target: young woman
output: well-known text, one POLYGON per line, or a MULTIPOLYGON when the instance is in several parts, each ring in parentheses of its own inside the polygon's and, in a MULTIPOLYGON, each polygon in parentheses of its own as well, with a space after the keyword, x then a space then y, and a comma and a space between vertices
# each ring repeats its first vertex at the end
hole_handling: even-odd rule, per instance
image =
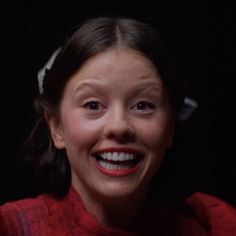
POLYGON ((43 80, 41 92, 34 103, 40 117, 28 141, 30 156, 37 162, 39 174, 45 183, 46 193, 34 199, 27 199, 4 204, 0 209, 0 235, 24 235, 28 236, 39 235, 45 236, 52 235, 174 235, 198 236, 213 235, 236 235, 236 211, 230 206, 214 197, 199 192, 188 198, 182 210, 160 209, 152 193, 153 184, 152 180, 158 171, 166 152, 172 145, 174 129, 178 110, 183 100, 178 91, 178 82, 173 80, 166 53, 157 33, 150 26, 136 20, 124 18, 110 18, 102 17, 89 20, 76 30, 61 48, 51 68, 47 70, 43 80))

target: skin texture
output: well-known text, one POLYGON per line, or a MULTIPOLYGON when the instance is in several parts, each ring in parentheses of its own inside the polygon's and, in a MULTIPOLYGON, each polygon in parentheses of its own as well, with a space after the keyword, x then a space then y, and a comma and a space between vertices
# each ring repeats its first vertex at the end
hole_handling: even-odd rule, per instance
POLYGON ((60 108, 60 116, 48 119, 48 123, 55 146, 60 149, 65 148, 72 168, 72 184, 79 193, 88 211, 97 217, 101 224, 118 228, 126 228, 126 224, 131 226, 142 207, 150 180, 157 171, 165 154, 166 149, 172 145, 173 125, 168 97, 158 72, 150 60, 136 51, 122 47, 116 47, 96 55, 89 59, 69 81, 65 89, 60 108), (100 167, 94 155, 107 152, 126 152, 143 157, 136 166, 125 171, 109 170, 100 167), (129 207, 129 214, 126 207, 129 207))

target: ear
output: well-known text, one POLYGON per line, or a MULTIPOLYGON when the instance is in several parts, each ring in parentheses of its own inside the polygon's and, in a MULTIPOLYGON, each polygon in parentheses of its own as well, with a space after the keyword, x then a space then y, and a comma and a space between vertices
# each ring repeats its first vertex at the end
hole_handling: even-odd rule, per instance
POLYGON ((59 149, 61 149, 65 148, 64 135, 64 134, 61 123, 56 117, 49 116, 48 113, 45 112, 44 115, 47 122, 48 126, 50 130, 51 137, 53 141, 55 147, 59 149))

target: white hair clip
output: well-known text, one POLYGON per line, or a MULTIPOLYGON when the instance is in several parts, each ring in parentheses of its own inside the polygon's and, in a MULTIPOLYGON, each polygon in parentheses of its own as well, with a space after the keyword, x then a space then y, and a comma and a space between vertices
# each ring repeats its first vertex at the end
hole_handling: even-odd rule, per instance
POLYGON ((195 100, 191 98, 186 96, 184 99, 184 103, 179 113, 179 121, 185 121, 189 119, 192 115, 194 111, 198 108, 198 104, 195 100))
POLYGON ((61 51, 61 47, 59 47, 59 48, 55 50, 46 63, 38 72, 37 77, 38 81, 39 91, 41 94, 43 91, 43 81, 45 74, 46 70, 49 70, 53 64, 56 57, 59 53, 61 51))

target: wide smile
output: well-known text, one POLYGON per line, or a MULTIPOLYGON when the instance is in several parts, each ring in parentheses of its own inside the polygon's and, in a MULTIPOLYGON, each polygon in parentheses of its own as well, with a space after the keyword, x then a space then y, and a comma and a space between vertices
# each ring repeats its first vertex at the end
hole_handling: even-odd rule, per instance
POLYGON ((139 152, 133 150, 127 149, 125 150, 112 150, 100 151, 93 154, 93 158, 94 157, 96 161, 96 165, 99 171, 106 175, 111 176, 125 176, 130 175, 136 172, 138 169, 140 165, 139 164, 143 159, 144 155, 139 152))

